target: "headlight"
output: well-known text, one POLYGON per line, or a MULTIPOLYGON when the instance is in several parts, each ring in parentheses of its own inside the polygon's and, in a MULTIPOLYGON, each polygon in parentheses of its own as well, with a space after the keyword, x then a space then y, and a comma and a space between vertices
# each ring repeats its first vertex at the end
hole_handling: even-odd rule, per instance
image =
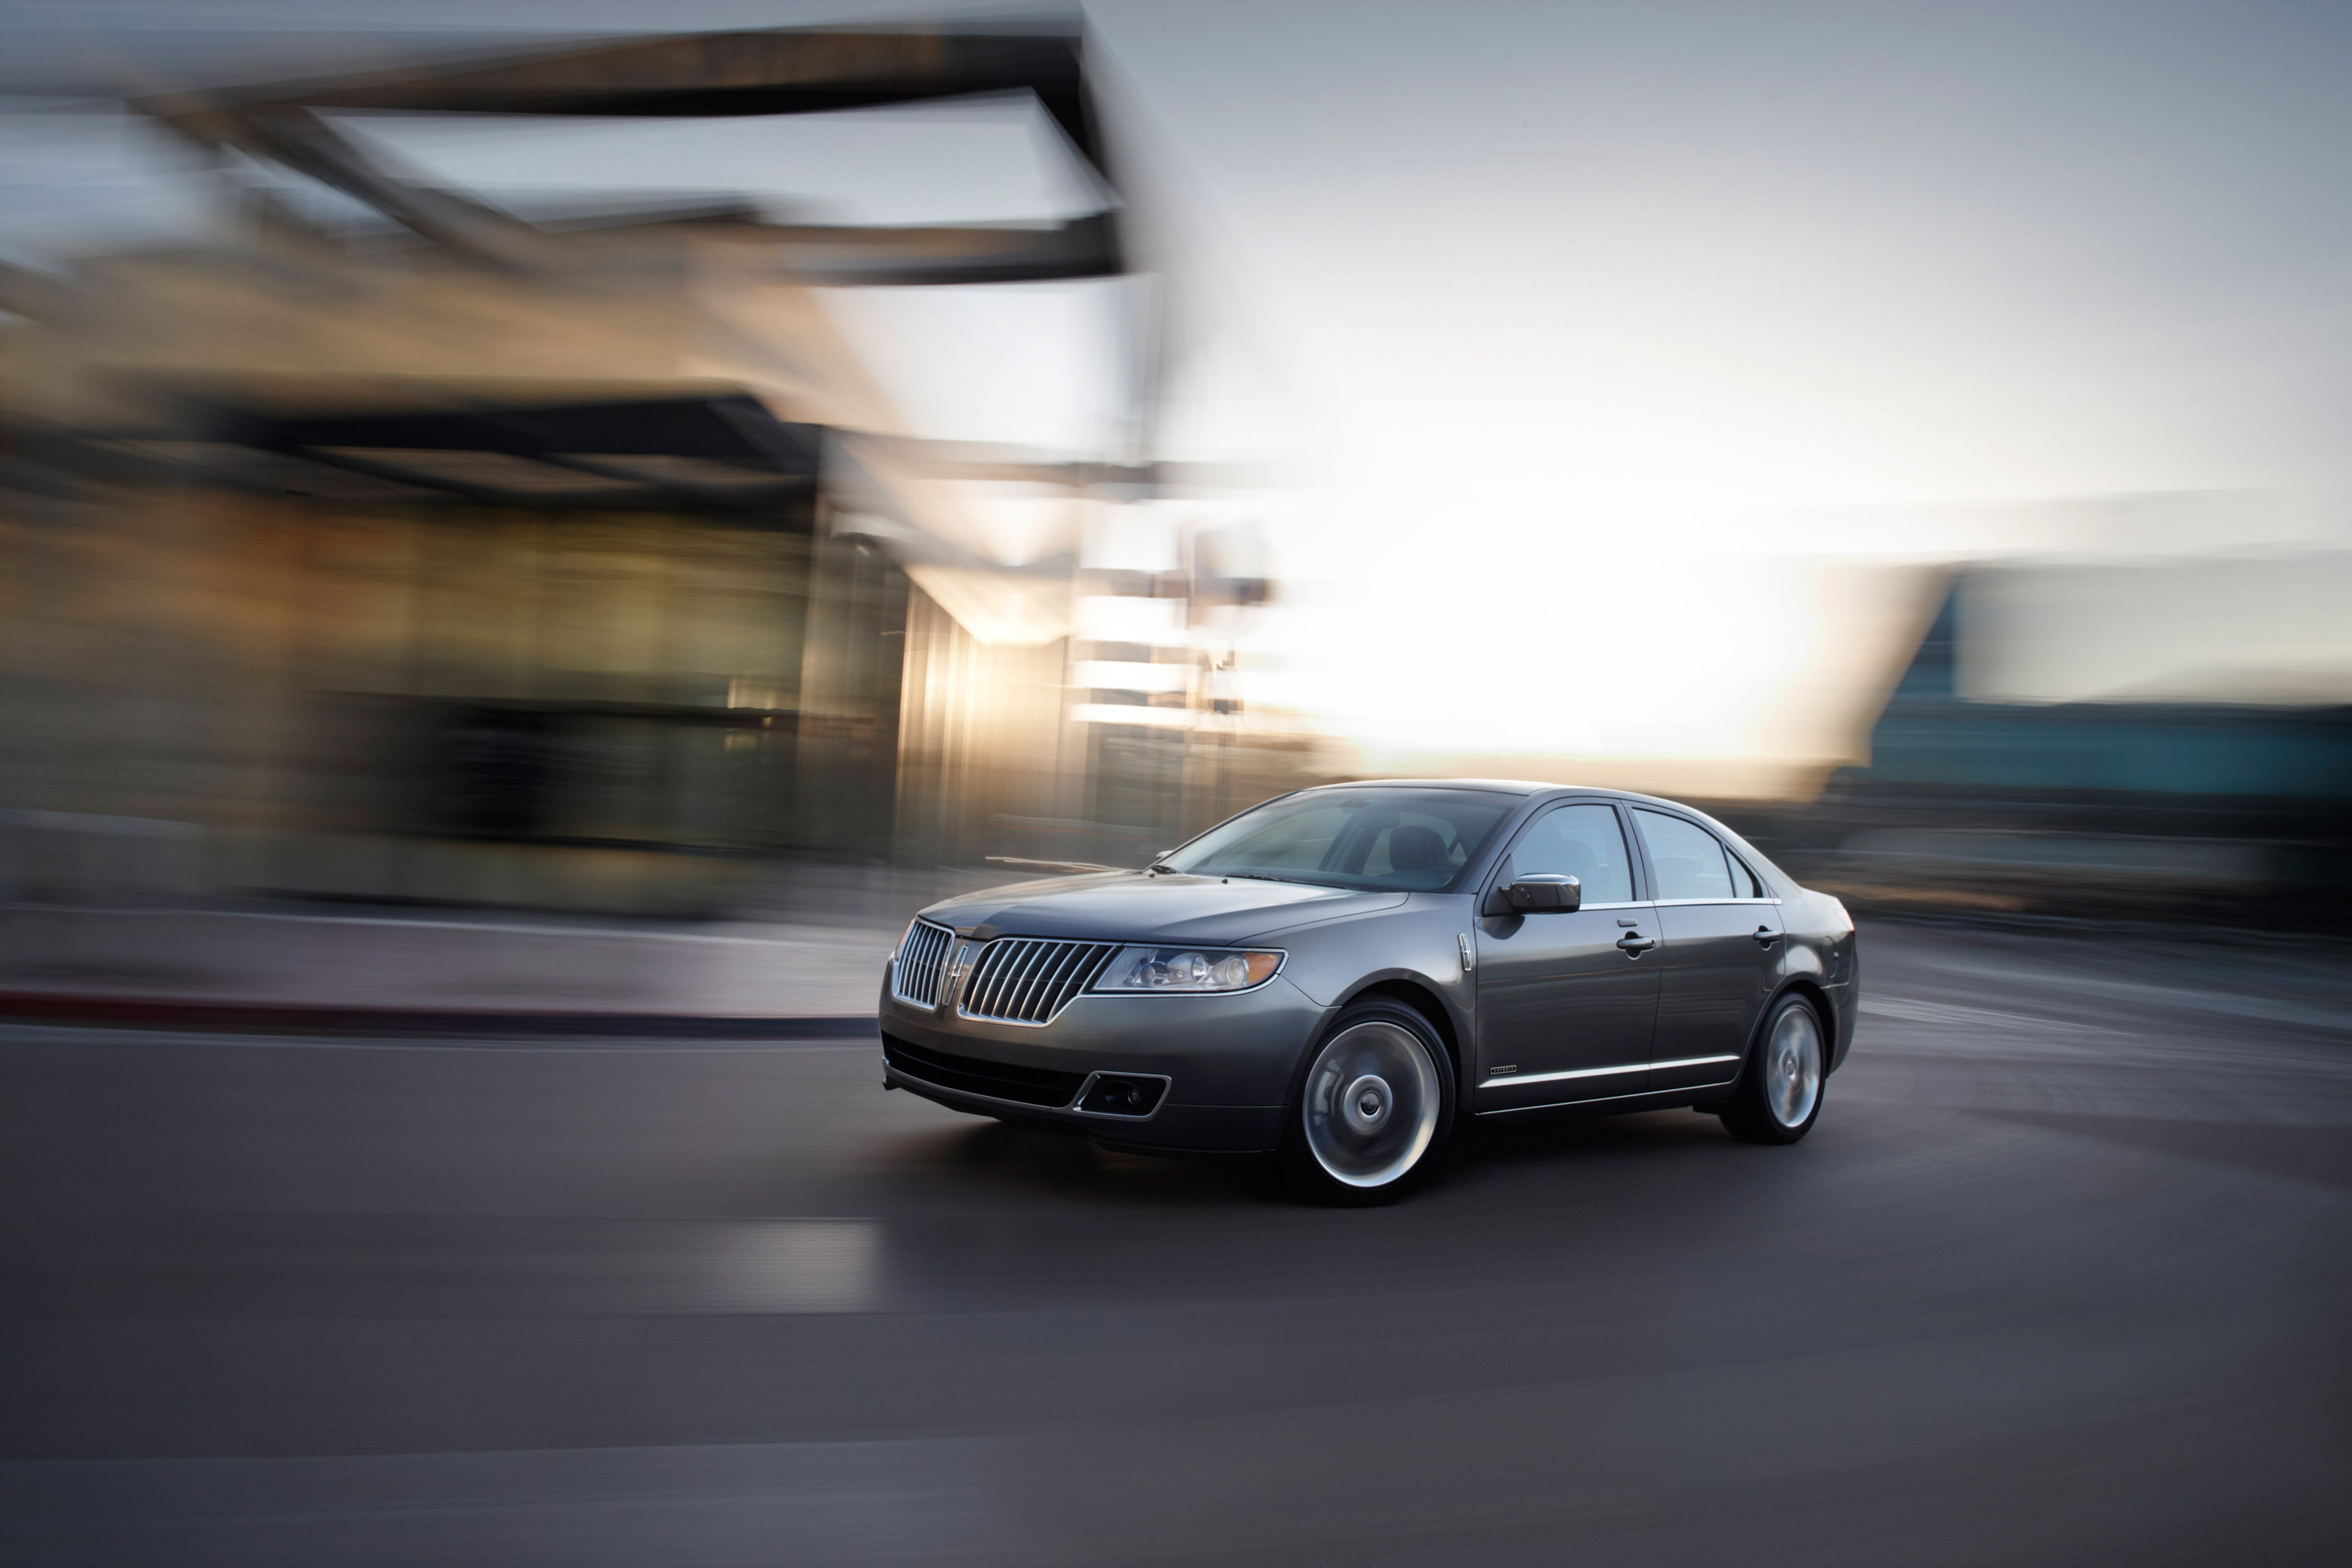
POLYGON ((1223 992, 1243 990, 1265 982, 1277 971, 1284 956, 1280 952, 1133 946, 1117 952, 1092 988, 1098 992, 1223 992))

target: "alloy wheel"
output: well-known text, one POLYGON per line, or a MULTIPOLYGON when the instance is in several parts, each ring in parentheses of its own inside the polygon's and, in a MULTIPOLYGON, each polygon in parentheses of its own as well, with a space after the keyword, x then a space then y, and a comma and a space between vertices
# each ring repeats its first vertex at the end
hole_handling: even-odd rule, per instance
POLYGON ((1785 1129, 1801 1128, 1812 1113, 1820 1094, 1822 1056, 1821 1032, 1811 1008, 1801 1005, 1787 1007, 1777 1020, 1765 1055, 1765 1102, 1775 1121, 1785 1129))
POLYGON ((1307 1074, 1302 1115, 1307 1144, 1317 1163, 1334 1180, 1356 1188, 1376 1188, 1395 1182, 1411 1171, 1430 1145, 1441 1112, 1441 1087, 1426 1049, 1405 1027, 1374 1018, 1342 1030, 1326 1044, 1307 1074))

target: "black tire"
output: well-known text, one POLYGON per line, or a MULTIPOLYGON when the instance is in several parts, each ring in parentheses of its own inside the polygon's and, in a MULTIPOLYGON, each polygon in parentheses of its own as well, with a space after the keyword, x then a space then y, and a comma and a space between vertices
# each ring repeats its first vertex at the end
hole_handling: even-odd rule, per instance
POLYGON ((1309 1055, 1286 1114, 1281 1161, 1293 1193, 1307 1201, 1335 1206, 1363 1207, 1392 1203, 1427 1173, 1452 1131, 1455 1104, 1454 1067, 1433 1027, 1420 1012, 1402 1003, 1375 997, 1349 1006, 1332 1024, 1309 1055))
POLYGON ((1738 1139, 1758 1144, 1791 1144, 1804 1138, 1818 1119, 1825 1097, 1829 1036, 1822 1017, 1807 998, 1791 994, 1776 1004, 1760 1027, 1738 1087, 1717 1111, 1727 1131, 1738 1139))

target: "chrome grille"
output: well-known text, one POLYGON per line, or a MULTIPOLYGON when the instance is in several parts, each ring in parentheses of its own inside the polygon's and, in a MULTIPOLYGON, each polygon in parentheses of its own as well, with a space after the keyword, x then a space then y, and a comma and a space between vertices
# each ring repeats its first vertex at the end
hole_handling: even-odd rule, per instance
POLYGON ((956 943, 953 931, 921 921, 915 921, 903 940, 892 970, 891 989, 898 1000, 921 1008, 935 1008, 940 999, 944 969, 956 943))
POLYGON ((1003 1022, 1040 1025, 1048 1022, 1094 978, 1118 943, 1003 937, 987 944, 964 987, 960 1010, 964 1016, 1003 1022))

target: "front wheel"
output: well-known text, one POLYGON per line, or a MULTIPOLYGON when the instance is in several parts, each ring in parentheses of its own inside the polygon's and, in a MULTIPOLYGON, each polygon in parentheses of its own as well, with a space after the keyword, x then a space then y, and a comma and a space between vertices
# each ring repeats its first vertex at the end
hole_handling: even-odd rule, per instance
POLYGON ((1757 1050, 1735 1091, 1718 1113, 1727 1130, 1741 1141, 1768 1144, 1790 1144, 1804 1137, 1819 1116, 1824 1084, 1824 1037, 1820 1016, 1806 999, 1791 994, 1777 1005, 1761 1034, 1757 1050))
POLYGON ((1285 1155, 1295 1184, 1304 1196, 1324 1203, 1360 1207, 1391 1202, 1430 1164, 1450 1130, 1454 1105, 1446 1054, 1425 1018, 1402 1004, 1375 1000, 1350 1007, 1337 1021, 1309 1065, 1286 1131, 1285 1155))

